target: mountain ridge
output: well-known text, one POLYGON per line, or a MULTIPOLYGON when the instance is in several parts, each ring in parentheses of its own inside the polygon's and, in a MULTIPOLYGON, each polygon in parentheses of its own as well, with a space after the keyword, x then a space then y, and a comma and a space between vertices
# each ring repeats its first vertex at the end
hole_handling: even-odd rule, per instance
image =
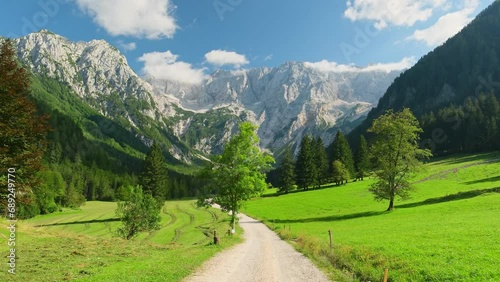
POLYGON ((140 77, 130 67, 125 56, 115 47, 103 40, 94 40, 87 42, 73 42, 46 29, 12 40, 15 44, 19 60, 35 75, 45 76, 58 81, 69 88, 80 98, 104 116, 116 120, 125 128, 134 133, 139 140, 149 146, 156 139, 165 144, 165 150, 176 159, 187 163, 221 151, 223 145, 235 131, 240 120, 249 120, 260 126, 258 134, 261 140, 261 147, 275 151, 286 144, 298 142, 306 134, 321 135, 327 145, 332 139, 337 130, 350 131, 401 71, 365 71, 361 68, 346 72, 322 72, 302 62, 286 62, 277 67, 265 67, 233 71, 216 69, 202 85, 187 85, 176 82, 156 80, 152 77, 140 77))

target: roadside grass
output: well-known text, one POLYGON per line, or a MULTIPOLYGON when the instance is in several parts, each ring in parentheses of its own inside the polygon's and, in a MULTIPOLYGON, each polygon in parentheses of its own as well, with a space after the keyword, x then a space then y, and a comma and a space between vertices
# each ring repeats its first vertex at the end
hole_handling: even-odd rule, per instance
MULTIPOLYGON (((229 225, 229 216, 216 209, 196 208, 195 201, 168 201, 162 213, 162 229, 148 233, 143 233, 135 239, 128 241, 117 237, 114 232, 121 224, 115 216, 116 203, 106 202, 88 202, 79 210, 69 210, 18 222, 16 234, 16 276, 7 273, 8 268, 5 263, 0 273, 0 281, 64 281, 68 280, 83 281, 179 281, 190 274, 206 260, 216 253, 241 241, 239 236, 227 236, 225 232, 229 225), (221 245, 213 245, 213 230, 217 230, 221 245)), ((6 241, 8 221, 2 220, 0 224, 0 242, 3 258, 8 254, 8 246, 6 241)), ((241 233, 243 229, 238 229, 237 235, 241 233)))
POLYGON ((380 281, 385 268, 389 268, 389 281, 500 281, 500 153, 491 153, 438 159, 426 164, 426 170, 415 177, 415 189, 411 199, 405 201, 397 200, 395 212, 385 212, 388 202, 375 202, 368 190, 371 179, 323 189, 270 197, 264 197, 248 202, 244 212, 263 221, 299 250, 315 260, 318 265, 328 271, 331 278, 337 281, 380 281), (333 250, 329 249, 328 229, 332 232, 333 250))

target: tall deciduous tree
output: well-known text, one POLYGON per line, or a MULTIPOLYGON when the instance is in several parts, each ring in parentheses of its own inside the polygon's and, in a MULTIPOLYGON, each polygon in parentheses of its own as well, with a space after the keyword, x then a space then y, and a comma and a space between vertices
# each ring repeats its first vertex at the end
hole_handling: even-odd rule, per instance
POLYGON ((344 164, 348 170, 350 175, 354 175, 355 170, 354 169, 354 164, 352 152, 349 144, 347 140, 342 132, 338 131, 334 140, 332 144, 331 153, 331 160, 333 161, 338 160, 344 164))
POLYGON ((317 138, 313 140, 313 150, 315 157, 315 161, 317 173, 316 174, 317 179, 316 183, 319 185, 324 184, 328 181, 327 180, 329 173, 329 167, 327 155, 322 139, 318 136, 317 138))
MULTIPOLYGON (((5 40, 0 47, 0 169, 1 173, 0 182, 0 187, 7 187, 5 175, 9 168, 15 169, 16 193, 16 202, 19 206, 20 210, 24 210, 23 206, 33 205, 34 201, 33 190, 37 185, 38 181, 36 175, 41 169, 41 160, 46 147, 45 137, 48 130, 48 117, 38 115, 35 104, 29 99, 30 87, 30 78, 28 72, 17 63, 14 49, 10 40, 5 40)), ((6 206, 7 189, 0 189, 0 209, 6 206)), ((24 216, 18 212, 18 216, 24 216)))
POLYGON ((422 131, 417 120, 409 109, 405 108, 400 112, 395 113, 391 109, 374 121, 369 131, 375 134, 375 141, 371 147, 371 152, 376 162, 376 167, 375 174, 377 181, 371 185, 370 190, 374 195, 376 200, 389 200, 388 211, 393 210, 395 197, 406 198, 413 187, 409 181, 412 174, 422 167, 422 163, 418 159, 432 156, 430 151, 426 149, 420 149, 418 145, 419 135, 422 131))
POLYGON ((166 164, 162 152, 161 147, 155 142, 148 153, 145 159, 144 164, 143 170, 140 176, 139 180, 145 194, 150 194, 157 202, 159 207, 163 206, 167 194, 168 184, 168 173, 166 168, 166 164))
POLYGON ((361 135, 360 138, 358 147, 356 153, 355 161, 356 175, 356 179, 358 179, 363 180, 363 179, 367 172, 370 166, 370 160, 367 141, 363 135, 361 135))
POLYGON ((295 167, 293 158, 290 146, 287 145, 285 148, 284 154, 279 167, 281 182, 280 192, 284 192, 287 193, 294 188, 295 180, 295 172, 294 174, 295 167))
POLYGON ((310 186, 315 184, 317 172, 314 156, 312 144, 312 138, 307 135, 303 137, 297 157, 295 169, 296 171, 296 182, 299 187, 305 190, 310 186))
MULTIPOLYGON (((271 170, 271 165, 275 162, 272 156, 261 151, 259 147, 259 139, 255 132, 257 127, 249 122, 242 122, 239 127, 239 133, 233 136, 228 144, 226 145, 222 154, 214 157, 210 165, 206 168, 205 172, 209 179, 209 187, 216 193, 212 200, 221 206, 224 211, 230 211, 232 216, 231 221, 233 228, 236 221, 236 216, 244 202, 249 199, 260 194, 267 188, 265 172, 271 170)), ((198 203, 206 203, 206 194, 198 203)))

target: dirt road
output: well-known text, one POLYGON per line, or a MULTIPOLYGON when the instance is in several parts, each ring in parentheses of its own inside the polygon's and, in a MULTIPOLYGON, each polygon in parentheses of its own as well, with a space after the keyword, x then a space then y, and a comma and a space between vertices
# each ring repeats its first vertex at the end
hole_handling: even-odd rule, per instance
POLYGON ((326 276, 319 270, 305 257, 288 244, 280 239, 275 233, 270 230, 262 223, 243 214, 239 214, 240 219, 239 224, 244 230, 244 235, 245 241, 238 245, 217 255, 208 261, 195 273, 183 281, 190 282, 239 282, 262 281, 268 282, 279 281, 284 281, 288 282, 297 281, 329 281, 326 276))

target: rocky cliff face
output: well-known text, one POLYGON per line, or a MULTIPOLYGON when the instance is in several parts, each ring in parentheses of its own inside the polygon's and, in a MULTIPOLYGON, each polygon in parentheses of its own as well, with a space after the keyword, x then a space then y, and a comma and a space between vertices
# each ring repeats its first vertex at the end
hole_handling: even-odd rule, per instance
MULTIPOLYGON (((103 40, 93 40, 89 42, 72 42, 61 36, 52 33, 45 30, 13 40, 17 46, 18 56, 22 63, 28 66, 32 72, 38 74, 53 78, 67 85, 78 95, 83 98, 97 98, 109 96, 114 93, 123 98, 133 96, 147 103, 153 103, 149 94, 153 92, 152 86, 145 82, 128 66, 126 58, 114 47, 103 40)), ((106 114, 107 103, 103 103, 100 107, 101 113, 106 114)), ((152 116, 155 111, 151 110, 147 114, 152 116)))
MULTIPOLYGON (((347 130, 376 103, 400 71, 367 71, 362 69, 337 72, 320 71, 305 63, 289 62, 275 68, 260 68, 237 71, 217 70, 209 78, 199 85, 183 84, 173 81, 157 80, 151 77, 141 78, 129 66, 125 57, 114 47, 101 39, 88 42, 72 42, 48 31, 43 30, 14 40, 20 60, 35 74, 56 79, 69 87, 80 97, 107 117, 125 117, 132 127, 146 126, 137 122, 137 115, 145 115, 157 122, 170 137, 178 140, 171 145, 171 152, 176 158, 186 160, 186 151, 174 143, 182 143, 208 154, 220 151, 223 143, 229 139, 239 120, 250 120, 259 125, 259 135, 262 147, 276 150, 288 143, 299 141, 306 134, 321 135, 326 143, 331 141, 337 129, 347 130), (124 104, 124 111, 114 111, 117 103, 124 104), (142 105, 139 111, 130 103, 130 99, 142 105)), ((148 136, 137 136, 144 142, 148 142, 148 136)))
POLYGON ((200 85, 192 85, 146 78, 155 88, 156 97, 168 98, 184 109, 201 112, 209 112, 215 109, 226 108, 238 115, 244 114, 246 118, 259 125, 259 136, 263 147, 277 149, 291 141, 299 141, 306 133, 320 134, 326 143, 331 141, 337 129, 349 130, 350 123, 362 116, 374 105, 400 71, 366 71, 362 69, 340 72, 330 72, 320 71, 303 63, 289 62, 275 68, 261 68, 239 71, 229 71, 219 70, 213 73, 210 78, 200 85))

